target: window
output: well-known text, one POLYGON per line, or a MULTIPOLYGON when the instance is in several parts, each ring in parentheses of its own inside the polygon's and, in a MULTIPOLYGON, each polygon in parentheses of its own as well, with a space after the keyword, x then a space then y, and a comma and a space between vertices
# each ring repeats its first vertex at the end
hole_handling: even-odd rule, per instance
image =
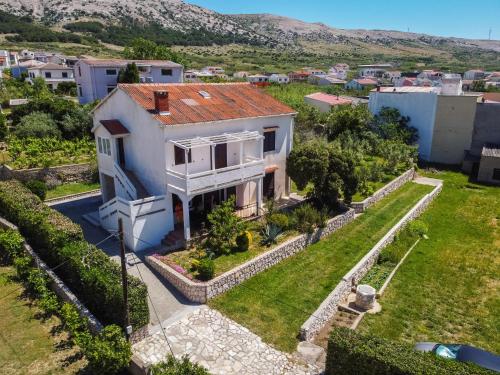
POLYGON ((45 78, 51 78, 51 72, 45 72, 45 78))
POLYGON ((162 67, 161 71, 161 75, 164 76, 172 76, 173 72, 172 73, 172 69, 163 69, 162 67))
POLYGON ((98 149, 99 153, 103 153, 102 142, 102 138, 100 137, 98 137, 98 149))
POLYGON ((264 134, 263 150, 264 152, 268 152, 275 151, 276 145, 275 146, 276 131, 274 130, 272 131, 265 131, 264 134))
POLYGON ((62 72, 62 78, 68 78, 68 73, 66 72, 62 72))
POLYGON ((108 94, 112 92, 115 88, 117 86, 108 86, 107 88, 107 92, 108 94))
POLYGON ((81 72, 81 68, 82 67, 78 66, 78 70, 80 78, 82 76, 81 72))
POLYGON ((78 87, 79 95, 81 98, 83 95, 83 91, 81 86, 78 87))
POLYGON ((500 169, 494 168, 493 170, 493 174, 492 179, 495 180, 500 181, 500 169))
POLYGON ((115 75, 117 74, 117 70, 115 69, 106 69, 106 75, 115 75))
POLYGON ((111 144, 109 139, 105 138, 98 137, 98 147, 99 153, 108 155, 109 157, 111 154, 111 148, 110 146, 111 144))
MULTIPOLYGON (((175 165, 185 164, 185 151, 183 148, 176 146, 174 146, 175 165)), ((189 149, 188 154, 188 163, 191 163, 192 161, 191 153, 191 149, 189 149)))

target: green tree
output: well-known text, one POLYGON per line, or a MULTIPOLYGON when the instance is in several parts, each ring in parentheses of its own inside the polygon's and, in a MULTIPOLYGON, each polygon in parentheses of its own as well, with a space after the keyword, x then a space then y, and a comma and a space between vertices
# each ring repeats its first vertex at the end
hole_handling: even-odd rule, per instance
POLYGON ((160 45, 152 41, 142 38, 136 38, 130 45, 125 48, 123 53, 124 57, 128 59, 147 60, 169 60, 181 64, 185 65, 183 58, 178 54, 167 47, 163 45, 160 45))
POLYGON ((209 223, 209 235, 204 245, 208 253, 218 254, 229 254, 236 246, 236 237, 245 230, 245 225, 241 219, 235 213, 235 198, 232 197, 219 205, 206 216, 209 223))
POLYGON ((64 138, 69 139, 89 137, 91 135, 91 131, 93 124, 92 117, 89 110, 85 107, 78 107, 73 110, 65 114, 61 122, 60 127, 64 138))
POLYGON ((4 140, 7 135, 8 128, 7 127, 7 123, 6 116, 2 113, 0 111, 0 140, 4 140))
POLYGON ((366 105, 359 105, 357 106, 339 106, 333 109, 327 118, 326 129, 326 134, 329 140, 333 140, 339 136, 342 133, 346 131, 350 131, 354 133, 360 133, 369 129, 369 125, 372 120, 372 116, 366 105))
POLYGON ((472 91, 479 92, 484 92, 486 91, 485 82, 486 81, 480 80, 474 80, 472 84, 472 91))
POLYGON ((128 63, 125 69, 120 69, 118 76, 117 82, 120 83, 139 83, 140 81, 139 71, 135 63, 128 63))
POLYGON ((377 115, 375 115, 372 125, 373 130, 382 138, 384 139, 402 142, 409 145, 415 144, 418 140, 418 131, 416 128, 409 126, 410 118, 406 116, 402 116, 398 109, 395 108, 383 107, 377 115))
POLYGON ((40 77, 35 77, 32 82, 33 90, 33 97, 36 99, 46 99, 52 97, 53 95, 49 89, 44 79, 40 77))
POLYGON ((56 95, 63 95, 76 96, 77 92, 76 91, 77 87, 75 82, 63 82, 59 83, 55 91, 56 95))
POLYGON ((206 369, 199 365, 191 363, 188 357, 185 356, 180 359, 176 359, 173 355, 168 355, 167 360, 159 363, 153 366, 150 370, 152 375, 209 375, 209 373, 206 369))
POLYGON ((23 117, 20 122, 16 127, 14 134, 20 138, 59 138, 61 134, 52 116, 46 113, 40 112, 34 112, 23 117))

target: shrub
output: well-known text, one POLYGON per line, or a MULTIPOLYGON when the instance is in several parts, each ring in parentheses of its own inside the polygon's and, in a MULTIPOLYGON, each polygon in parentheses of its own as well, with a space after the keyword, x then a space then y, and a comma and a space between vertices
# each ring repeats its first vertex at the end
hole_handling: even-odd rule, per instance
MULTIPOLYGON (((98 248, 89 244, 83 240, 83 234, 79 226, 63 215, 47 206, 18 181, 11 180, 0 182, 0 215, 17 225, 21 233, 36 250, 39 256, 52 268, 57 266, 56 272, 82 301, 96 316, 102 323, 124 325, 123 302, 120 267, 98 248)), ((146 286, 135 277, 129 276, 128 280, 129 286, 130 321, 134 328, 138 328, 148 323, 149 317, 146 286)), ((15 263, 19 273, 25 272, 25 266, 23 258, 18 258, 15 263)))
POLYGON ((24 249, 23 247, 24 239, 18 231, 10 229, 5 230, 0 230, 0 252, 7 257, 12 261, 17 258, 24 254, 24 249))
POLYGON ((408 229, 411 233, 420 237, 422 237, 427 234, 428 230, 428 226, 423 221, 419 220, 414 220, 408 224, 408 229))
POLYGON ((198 274, 197 278, 200 280, 205 281, 212 279, 215 273, 215 264, 213 260, 209 257, 204 258, 200 259, 199 263, 197 267, 198 274))
POLYGON ((261 240, 261 244, 265 246, 270 246, 277 243, 278 239, 283 235, 281 228, 280 228, 274 224, 268 224, 262 229, 261 234, 262 239, 261 240))
POLYGON ((469 364, 462 363, 438 357, 431 353, 416 352, 411 345, 399 342, 394 342, 378 337, 367 335, 362 335, 352 330, 345 328, 335 328, 332 332, 329 339, 325 375, 337 374, 354 375, 385 375, 389 374, 406 375, 428 374, 433 375, 447 375, 490 374, 490 372, 469 364))
POLYGON ((191 363, 186 355, 180 359, 177 359, 171 355, 168 355, 167 360, 159 363, 151 367, 150 371, 152 375, 209 375, 208 371, 200 365, 191 363))
POLYGON ((15 135, 20 138, 59 138, 61 134, 53 118, 49 114, 41 112, 34 112, 21 118, 20 123, 16 127, 15 131, 15 135))
POLYGON ((244 231, 236 237, 236 250, 240 252, 243 252, 248 251, 251 241, 251 236, 250 232, 246 231, 244 231))
POLYGON ((0 140, 4 140, 7 135, 8 130, 7 125, 6 116, 2 113, 0 111, 0 140))
POLYGON ((314 232, 315 227, 319 227, 323 224, 323 219, 321 213, 310 204, 303 204, 294 210, 293 214, 295 217, 297 229, 301 232, 310 234, 314 232))
POLYGON ((28 189, 42 200, 42 201, 45 200, 46 194, 48 189, 46 184, 44 181, 36 180, 30 180, 25 184, 28 189))
POLYGON ((274 225, 278 227, 283 230, 287 230, 289 227, 289 219, 287 215, 282 213, 274 213, 268 217, 266 217, 266 221, 268 225, 274 225))

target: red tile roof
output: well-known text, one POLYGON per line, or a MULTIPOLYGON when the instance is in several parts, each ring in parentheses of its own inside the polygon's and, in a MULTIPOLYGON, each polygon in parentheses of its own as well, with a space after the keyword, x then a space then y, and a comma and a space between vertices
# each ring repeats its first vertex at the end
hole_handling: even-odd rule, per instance
POLYGON ((353 80, 355 81, 361 85, 377 85, 378 83, 377 81, 372 79, 366 78, 362 79, 357 79, 353 80))
POLYGON ((261 90, 248 83, 216 83, 212 84, 202 83, 185 83, 181 84, 119 84, 118 89, 122 90, 141 106, 152 114, 154 118, 166 125, 173 125, 227 120, 289 114, 296 114, 294 110, 261 90), (160 115, 155 111, 154 102, 154 91, 167 91, 169 95, 169 115, 160 115), (207 92, 211 98, 206 99, 200 94, 201 90, 207 92))
POLYGON ((111 135, 118 135, 131 134, 128 130, 119 120, 115 119, 110 119, 112 120, 101 120, 100 122, 107 130, 111 135))
POLYGON ((320 92, 316 93, 314 93, 306 96, 306 98, 309 98, 327 103, 332 106, 337 105, 345 105, 352 104, 352 100, 342 97, 336 95, 332 95, 320 92))

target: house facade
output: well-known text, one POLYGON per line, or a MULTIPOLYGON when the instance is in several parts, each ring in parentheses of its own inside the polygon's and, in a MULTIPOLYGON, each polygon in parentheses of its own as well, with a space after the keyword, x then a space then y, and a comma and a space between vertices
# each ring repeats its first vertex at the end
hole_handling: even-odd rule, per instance
POLYGON ((261 213, 263 199, 276 199, 289 197, 290 183, 286 173, 286 159, 292 147, 294 111, 249 83, 201 84, 121 84, 93 110, 94 128, 103 201, 99 214, 101 226, 111 231, 116 230, 118 218, 123 219, 126 244, 135 251, 158 245, 174 233, 180 233, 187 242, 203 216, 219 203, 234 195, 239 216, 249 216, 261 213))
POLYGON ((375 79, 369 78, 362 78, 358 79, 354 79, 348 82, 345 86, 346 89, 352 90, 356 90, 360 91, 366 88, 371 88, 375 87, 378 83, 379 82, 375 79))
POLYGON ((135 63, 138 68, 141 82, 150 83, 179 83, 183 82, 184 70, 182 65, 170 61, 162 60, 131 60, 109 59, 81 59, 74 65, 75 79, 77 86, 77 95, 81 104, 85 104, 103 98, 116 88, 118 76, 120 69, 124 69, 129 63, 135 63))
POLYGON ((288 84, 290 81, 289 77, 287 75, 283 74, 278 74, 274 73, 276 74, 271 74, 269 77, 269 82, 281 84, 288 84))
POLYGON ((58 85, 63 82, 74 82, 75 80, 74 76, 73 69, 64 65, 60 65, 51 63, 47 63, 42 65, 32 67, 27 69, 28 75, 28 79, 31 83, 35 78, 40 77, 44 79, 48 87, 53 90, 57 89, 58 85))

